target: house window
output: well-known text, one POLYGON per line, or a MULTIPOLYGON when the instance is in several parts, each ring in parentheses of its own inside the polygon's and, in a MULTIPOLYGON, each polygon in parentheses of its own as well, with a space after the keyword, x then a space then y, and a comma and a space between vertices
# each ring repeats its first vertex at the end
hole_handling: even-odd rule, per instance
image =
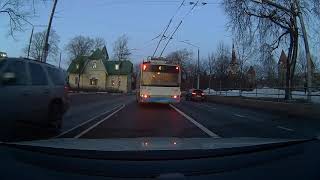
POLYGON ((98 83, 98 79, 94 78, 91 78, 90 81, 90 85, 96 86, 98 83))
POLYGON ((119 64, 115 64, 115 70, 119 70, 119 64))
POLYGON ((75 84, 78 84, 79 80, 79 78, 77 77, 75 77, 75 84))
POLYGON ((95 69, 97 68, 97 63, 95 62, 92 63, 92 68, 95 69))

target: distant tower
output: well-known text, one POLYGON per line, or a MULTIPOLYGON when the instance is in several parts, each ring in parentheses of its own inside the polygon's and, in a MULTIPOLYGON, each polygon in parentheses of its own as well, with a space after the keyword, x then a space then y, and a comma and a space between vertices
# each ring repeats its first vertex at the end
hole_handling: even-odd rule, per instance
POLYGON ((238 73, 239 69, 239 64, 238 64, 235 50, 234 43, 232 46, 232 54, 231 61, 228 68, 228 73, 232 75, 236 75, 238 73))
POLYGON ((102 54, 103 54, 105 60, 109 60, 109 56, 106 46, 103 46, 102 50, 102 54))
POLYGON ((256 72, 253 66, 250 66, 249 70, 247 72, 247 78, 248 84, 248 88, 252 88, 251 89, 255 88, 256 84, 256 72))
POLYGON ((286 76, 287 66, 287 56, 283 50, 282 50, 278 63, 278 76, 279 82, 281 87, 284 87, 285 85, 286 76))

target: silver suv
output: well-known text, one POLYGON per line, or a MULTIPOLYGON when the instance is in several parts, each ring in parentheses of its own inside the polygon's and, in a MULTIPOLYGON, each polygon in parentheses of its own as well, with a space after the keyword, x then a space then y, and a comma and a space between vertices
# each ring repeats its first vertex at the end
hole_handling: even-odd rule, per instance
POLYGON ((0 125, 3 127, 11 127, 20 121, 31 123, 38 125, 45 125, 57 131, 61 130, 63 115, 67 110, 69 106, 69 100, 65 83, 66 75, 64 71, 51 65, 33 60, 21 58, 2 58, 0 61, 0 125))

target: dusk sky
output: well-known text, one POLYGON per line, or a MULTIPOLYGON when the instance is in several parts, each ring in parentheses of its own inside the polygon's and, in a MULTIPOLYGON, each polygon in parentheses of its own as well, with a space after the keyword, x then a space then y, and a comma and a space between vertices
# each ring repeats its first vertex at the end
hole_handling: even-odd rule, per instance
MULTIPOLYGON (((113 42, 121 35, 126 34, 129 38, 129 49, 137 49, 132 52, 132 60, 135 64, 148 56, 151 56, 156 46, 158 39, 150 41, 162 32, 170 19, 175 13, 182 1, 177 0, 91 0, 59 0, 56 11, 56 16, 53 21, 52 28, 57 32, 60 37, 60 42, 59 46, 63 50, 68 41, 76 35, 81 35, 93 37, 103 37, 107 42, 107 48, 111 57, 112 53, 113 42)), ((178 41, 187 40, 200 47, 201 57, 207 57, 208 53, 212 52, 220 41, 225 41, 230 47, 232 42, 231 33, 227 31, 226 26, 227 20, 222 8, 218 0, 202 0, 199 2, 207 2, 207 5, 196 7, 189 15, 185 16, 192 6, 188 4, 191 0, 187 0, 185 4, 175 16, 168 32, 172 32, 179 22, 183 19, 183 23, 166 50, 165 54, 175 50, 186 48, 196 52, 195 48, 189 45, 184 44, 178 41)), ((17 33, 15 39, 9 36, 7 27, 8 21, 5 16, 0 16, 0 51, 7 52, 9 56, 23 56, 24 54, 22 49, 27 45, 31 31, 31 27, 26 26, 26 32, 17 33)), ((36 25, 47 25, 52 4, 50 0, 45 4, 41 3, 37 5, 37 15, 30 21, 36 25)), ((35 32, 44 31, 45 27, 36 27, 35 32)), ((63 51, 63 60, 67 61, 67 53, 63 51)), ((51 58, 50 63, 57 64, 51 58)), ((163 42, 160 49, 161 50, 165 43, 163 42)))

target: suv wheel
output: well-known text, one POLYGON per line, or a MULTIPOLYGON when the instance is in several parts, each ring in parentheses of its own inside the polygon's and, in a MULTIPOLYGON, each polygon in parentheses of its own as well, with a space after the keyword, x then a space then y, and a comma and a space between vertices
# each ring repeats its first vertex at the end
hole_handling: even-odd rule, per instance
POLYGON ((61 129, 62 125, 63 109, 61 105, 62 104, 57 103, 53 103, 50 105, 48 117, 49 123, 49 128, 52 128, 57 132, 61 129))

